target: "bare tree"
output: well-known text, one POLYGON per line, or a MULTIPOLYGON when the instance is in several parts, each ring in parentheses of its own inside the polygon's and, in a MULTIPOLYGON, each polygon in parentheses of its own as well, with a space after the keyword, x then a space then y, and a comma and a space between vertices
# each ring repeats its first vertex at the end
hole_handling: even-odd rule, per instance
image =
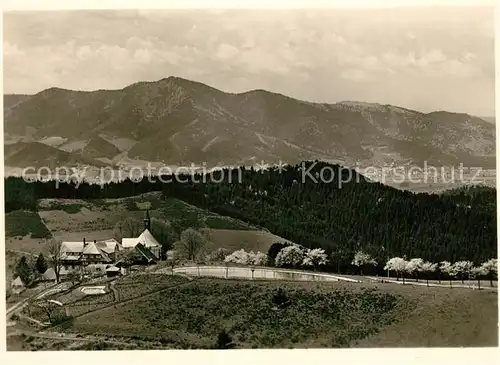
POLYGON ((59 283, 60 279, 60 272, 62 265, 62 256, 61 252, 62 242, 57 240, 53 239, 48 242, 46 249, 47 251, 48 260, 54 271, 56 278, 56 282, 59 283))
POLYGON ((194 261, 203 249, 206 244, 206 240, 201 233, 191 228, 189 228, 182 232, 180 236, 180 240, 175 243, 175 250, 182 256, 188 259, 194 261))
POLYGON ((126 218, 121 220, 115 224, 113 231, 113 238, 120 242, 121 242, 122 238, 135 238, 139 236, 144 230, 144 226, 142 222, 137 219, 133 218, 126 218))

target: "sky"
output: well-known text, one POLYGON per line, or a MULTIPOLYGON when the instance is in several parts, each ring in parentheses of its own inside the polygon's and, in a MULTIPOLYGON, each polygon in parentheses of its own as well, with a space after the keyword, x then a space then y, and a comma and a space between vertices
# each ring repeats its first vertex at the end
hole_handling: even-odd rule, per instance
POLYGON ((119 89, 138 81, 155 81, 171 75, 205 83, 226 92, 242 92, 254 89, 264 89, 308 101, 333 103, 346 100, 391 104, 425 112, 444 110, 468 113, 481 116, 494 116, 494 11, 487 8, 445 8, 262 10, 90 10, 47 12, 4 12, 4 93, 34 94, 52 86, 78 90, 119 89))

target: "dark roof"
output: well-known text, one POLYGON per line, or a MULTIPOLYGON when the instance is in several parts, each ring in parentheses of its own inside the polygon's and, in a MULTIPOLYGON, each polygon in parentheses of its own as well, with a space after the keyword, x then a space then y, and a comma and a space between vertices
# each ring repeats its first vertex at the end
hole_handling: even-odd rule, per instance
POLYGON ((139 243, 135 246, 135 250, 140 253, 143 257, 145 257, 148 262, 156 262, 157 259, 155 255, 146 247, 141 243, 139 243))
POLYGON ((123 266, 124 262, 128 259, 132 259, 132 261, 140 260, 144 260, 149 263, 157 262, 156 256, 146 247, 143 244, 139 243, 133 248, 126 249, 118 253, 117 262, 116 260, 115 266, 119 267, 123 266))

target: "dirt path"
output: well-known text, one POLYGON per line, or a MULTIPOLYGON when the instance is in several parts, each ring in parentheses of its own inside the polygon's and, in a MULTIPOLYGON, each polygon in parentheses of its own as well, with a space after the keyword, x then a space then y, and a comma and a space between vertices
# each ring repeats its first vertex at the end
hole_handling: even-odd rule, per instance
POLYGON ((120 302, 120 298, 119 291, 115 288, 116 280, 115 280, 111 282, 109 287, 113 293, 114 297, 114 302, 120 302))
POLYGON ((6 310, 7 320, 8 321, 12 316, 12 315, 17 313, 22 310, 27 303, 31 300, 36 299, 43 297, 46 293, 53 290, 57 288, 61 283, 57 284, 55 284, 45 289, 38 293, 36 293, 29 297, 22 300, 21 302, 17 303, 11 307, 6 310))
POLYGON ((25 255, 34 257, 38 257, 38 255, 31 252, 24 251, 11 249, 8 249, 5 251, 17 253, 25 255))
POLYGON ((104 337, 87 335, 82 335, 76 336, 76 335, 60 333, 50 332, 35 332, 24 330, 17 330, 7 334, 7 337, 23 335, 33 337, 47 339, 51 339, 60 341, 95 342, 103 342, 120 345, 130 345, 130 342, 126 342, 108 339, 104 337))

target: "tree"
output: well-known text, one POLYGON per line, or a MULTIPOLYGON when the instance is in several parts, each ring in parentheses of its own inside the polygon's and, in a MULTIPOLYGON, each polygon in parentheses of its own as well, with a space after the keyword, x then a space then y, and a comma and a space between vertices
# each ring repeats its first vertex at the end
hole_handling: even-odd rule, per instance
POLYGON ((415 275, 416 279, 417 283, 419 279, 419 273, 422 272, 422 265, 424 264, 424 260, 420 258, 413 258, 407 262, 406 271, 409 275, 415 275))
POLYGON ((222 330, 218 335, 216 346, 217 349, 229 349, 233 347, 234 347, 234 345, 231 336, 224 330, 222 330))
POLYGON ((276 257, 280 251, 284 248, 293 245, 289 242, 274 242, 270 247, 268 251, 267 255, 271 264, 274 264, 276 257))
POLYGON ((361 275, 363 275, 364 269, 365 269, 369 266, 377 266, 378 264, 374 258, 370 255, 369 254, 362 251, 358 251, 355 255, 353 261, 350 263, 353 265, 359 267, 361 271, 361 275))
POLYGON ((482 277, 486 276, 488 273, 487 269, 486 268, 482 266, 477 266, 479 267, 473 267, 470 272, 471 276, 471 278, 476 278, 478 282, 478 288, 480 291, 481 287, 481 283, 480 282, 482 277))
POLYGON ((452 269, 455 274, 455 276, 461 279, 463 285, 465 277, 467 277, 468 278, 470 274, 473 264, 471 261, 457 261, 452 265, 452 269))
POLYGON ((420 266, 420 272, 424 273, 426 278, 426 283, 428 287, 429 285, 429 276, 434 272, 437 270, 438 264, 436 263, 427 262, 423 262, 420 266))
POLYGON ((62 242, 53 239, 48 242, 47 246, 47 250, 48 260, 50 264, 54 270, 56 277, 56 282, 59 283, 60 279, 60 272, 62 265, 62 261, 61 252, 62 242))
POLYGON ((456 274, 454 270, 453 266, 450 262, 446 261, 443 261, 440 263, 439 270, 447 275, 449 279, 450 285, 450 289, 452 286, 452 279, 456 274))
POLYGON ((486 274, 490 281, 490 286, 493 287, 493 280, 497 277, 498 269, 498 263, 497 259, 491 259, 487 261, 481 264, 481 265, 487 273, 486 274))
POLYGON ((160 244, 162 246, 162 250, 161 250, 163 258, 166 258, 166 253, 172 249, 174 244, 178 239, 178 236, 170 226, 163 221, 159 219, 155 218, 151 218, 151 232, 160 244))
POLYGON ((31 282, 33 278, 33 271, 31 267, 29 265, 25 256, 22 256, 18 261, 15 268, 15 275, 20 277, 24 284, 27 284, 31 282))
POLYGON ((180 236, 180 240, 176 242, 175 246, 175 250, 183 257, 191 261, 195 261, 206 245, 206 241, 201 233, 191 228, 189 228, 182 232, 180 236))
POLYGON ((72 284, 73 285, 81 281, 81 276, 77 271, 73 270, 68 273, 67 278, 72 284))
POLYGON ((318 267, 322 265, 326 265, 328 261, 327 255, 324 250, 320 248, 315 248, 317 249, 310 249, 305 252, 305 256, 302 263, 303 266, 312 266, 315 272, 318 268, 318 267))
POLYGON ((244 265, 249 265, 264 266, 268 261, 267 254, 260 252, 255 253, 252 251, 247 253, 244 249, 240 249, 225 257, 224 262, 229 262, 244 265))
POLYGON ((116 223, 113 230, 113 238, 120 242, 121 242, 122 238, 135 238, 139 236, 143 232, 144 228, 144 224, 140 220, 133 218, 128 217, 116 223))
POLYGON ((230 263, 234 263, 244 265, 248 265, 252 263, 253 259, 250 254, 243 249, 242 249, 235 251, 231 254, 225 257, 224 262, 230 263))
POLYGON ((396 277, 398 281, 400 276, 402 276, 403 280, 403 284, 405 283, 405 279, 404 274, 406 271, 407 265, 407 261, 404 259, 400 257, 395 257, 388 260, 384 268, 384 270, 392 271, 396 272, 396 277))
POLYGON ((279 267, 295 267, 303 262, 304 252, 299 246, 293 245, 292 246, 288 246, 279 251, 275 259, 275 265, 279 267))
POLYGON ((35 269, 37 270, 39 274, 44 274, 46 271, 48 267, 44 256, 41 252, 37 258, 35 265, 35 269))
POLYGON ((225 260, 226 256, 228 256, 230 253, 228 249, 224 248, 217 248, 217 249, 209 253, 206 257, 207 261, 214 262, 220 262, 225 260))
POLYGON ((256 266, 266 266, 269 262, 269 258, 267 254, 263 253, 258 251, 253 257, 253 262, 252 264, 256 266))

